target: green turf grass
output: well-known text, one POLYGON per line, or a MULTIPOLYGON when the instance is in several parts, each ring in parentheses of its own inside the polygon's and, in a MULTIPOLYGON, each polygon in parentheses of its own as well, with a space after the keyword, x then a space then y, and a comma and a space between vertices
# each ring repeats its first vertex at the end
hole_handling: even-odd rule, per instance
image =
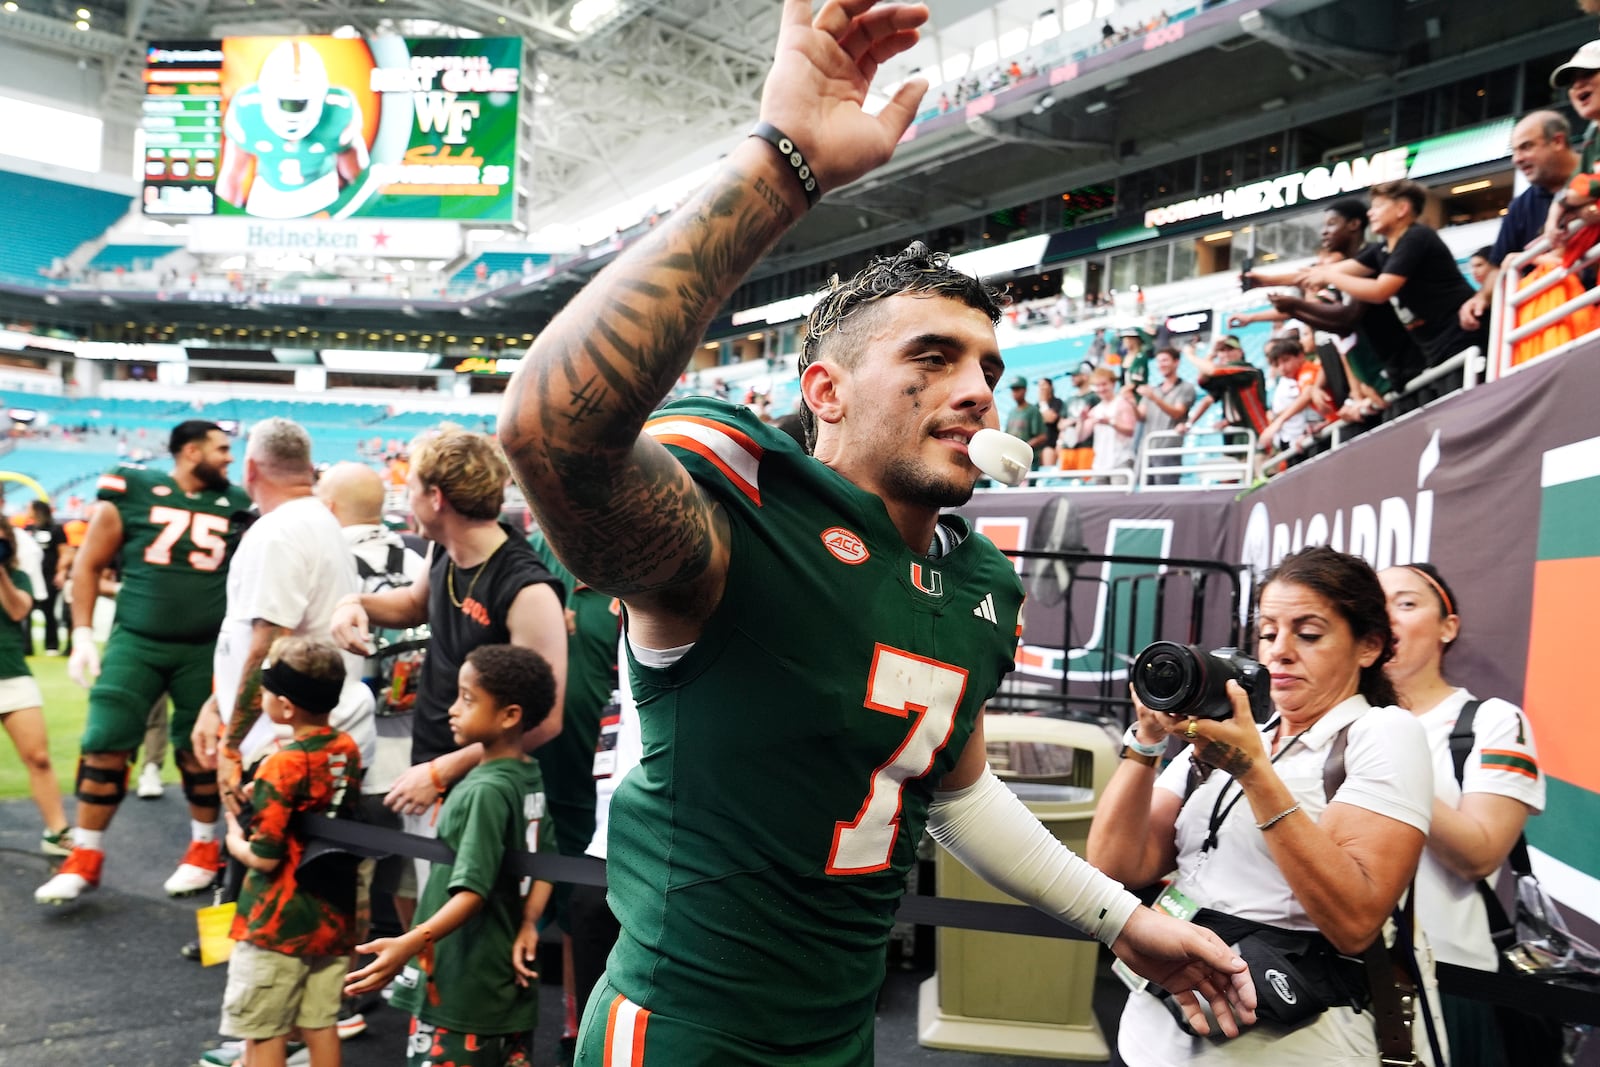
MULTIPOLYGON (((87 691, 77 685, 67 676, 67 657, 48 657, 41 654, 28 658, 28 664, 40 686, 44 701, 43 711, 52 761, 64 796, 71 798, 79 753, 79 744, 87 715, 87 691)), ((0 737, 0 800, 28 797, 27 776, 8 737, 0 737)), ((177 780, 168 755, 163 778, 169 782, 177 780)))

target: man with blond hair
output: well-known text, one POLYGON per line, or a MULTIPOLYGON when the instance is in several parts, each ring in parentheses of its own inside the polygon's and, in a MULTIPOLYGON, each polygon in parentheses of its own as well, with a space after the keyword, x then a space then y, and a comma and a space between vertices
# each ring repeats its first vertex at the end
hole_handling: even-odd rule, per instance
POLYGON ((431 836, 429 813, 451 784, 461 779, 481 758, 481 745, 455 746, 447 714, 457 694, 457 673, 468 652, 482 645, 511 643, 534 649, 552 665, 559 686, 554 711, 524 737, 524 749, 531 752, 560 732, 567 635, 559 582, 540 561, 521 534, 498 520, 509 472, 497 445, 489 437, 455 428, 424 435, 413 444, 406 484, 412 512, 423 535, 432 542, 426 579, 406 587, 345 596, 330 628, 335 644, 361 655, 371 655, 371 626, 402 628, 428 623, 431 633, 429 653, 421 668, 413 722, 411 767, 394 782, 384 802, 405 817, 407 831, 431 836))

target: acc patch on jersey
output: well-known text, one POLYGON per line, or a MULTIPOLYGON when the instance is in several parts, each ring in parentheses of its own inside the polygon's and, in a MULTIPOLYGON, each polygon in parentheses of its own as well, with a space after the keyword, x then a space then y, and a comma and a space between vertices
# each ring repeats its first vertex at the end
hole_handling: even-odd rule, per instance
POLYGON ((835 558, 848 565, 857 565, 867 560, 870 554, 861 538, 845 528, 836 526, 823 531, 821 539, 828 550, 835 558))

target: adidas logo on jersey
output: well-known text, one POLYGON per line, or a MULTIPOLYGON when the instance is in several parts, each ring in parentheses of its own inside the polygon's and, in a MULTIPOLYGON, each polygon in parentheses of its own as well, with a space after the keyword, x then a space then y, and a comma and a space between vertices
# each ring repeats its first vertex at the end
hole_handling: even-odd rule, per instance
POLYGON ((997 620, 992 593, 988 593, 972 611, 975 616, 989 621, 993 625, 997 625, 997 620))

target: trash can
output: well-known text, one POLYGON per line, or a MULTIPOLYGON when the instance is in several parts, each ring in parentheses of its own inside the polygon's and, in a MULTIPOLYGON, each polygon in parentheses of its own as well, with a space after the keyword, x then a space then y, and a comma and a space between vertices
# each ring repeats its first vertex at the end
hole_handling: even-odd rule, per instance
MULTIPOLYGON (((1079 1060, 1106 1060, 1110 1050, 1094 1017, 1092 1006, 1099 942, 939 928, 936 938, 937 971, 919 990, 918 1041, 925 1047, 1079 1060)), ((1035 815, 1074 852, 1083 853, 1094 808, 1115 768, 1116 748, 1107 730, 1097 725, 1020 715, 990 714, 983 725, 991 763, 1035 815)), ((936 887, 939 897, 1010 903, 1019 903, 985 883, 941 848, 935 858, 936 887)))

